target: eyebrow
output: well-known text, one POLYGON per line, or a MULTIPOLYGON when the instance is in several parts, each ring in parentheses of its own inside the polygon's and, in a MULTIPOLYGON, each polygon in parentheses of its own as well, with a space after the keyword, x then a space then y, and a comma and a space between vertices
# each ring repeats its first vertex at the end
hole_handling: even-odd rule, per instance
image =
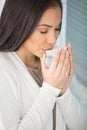
POLYGON ((46 24, 42 24, 37 26, 42 26, 51 27, 52 29, 52 26, 46 24))
MULTIPOLYGON (((52 28, 52 26, 50 25, 44 24, 39 25, 37 26, 44 26, 52 28)), ((57 26, 61 26, 61 22, 60 24, 57 26)))

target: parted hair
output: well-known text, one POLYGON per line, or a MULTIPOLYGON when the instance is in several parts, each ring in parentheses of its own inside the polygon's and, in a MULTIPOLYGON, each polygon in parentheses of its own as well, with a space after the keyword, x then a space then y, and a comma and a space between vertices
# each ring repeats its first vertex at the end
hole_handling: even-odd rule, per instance
POLYGON ((6 0, 4 5, 0 19, 0 51, 15 51, 19 49, 20 47, 28 37, 32 34, 34 30, 41 18, 41 17, 46 10, 51 7, 59 7, 61 10, 62 13, 62 5, 61 0, 6 0))

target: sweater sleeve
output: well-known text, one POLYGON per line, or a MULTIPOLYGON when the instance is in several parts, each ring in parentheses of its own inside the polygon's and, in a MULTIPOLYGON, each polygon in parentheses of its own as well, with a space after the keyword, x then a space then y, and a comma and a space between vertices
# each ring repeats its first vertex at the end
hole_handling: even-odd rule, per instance
POLYGON ((0 114, 0 130, 4 130, 4 126, 3 125, 1 113, 0 114))
POLYGON ((3 121, 4 130, 39 130, 44 129, 44 128, 46 125, 50 115, 52 112, 52 110, 57 99, 57 96, 60 92, 61 91, 57 89, 44 82, 36 99, 31 108, 29 108, 29 110, 25 115, 25 116, 21 118, 20 107, 20 105, 16 97, 14 92, 13 87, 16 88, 16 83, 12 78, 12 76, 10 76, 5 72, 1 71, 0 74, 0 111, 2 115, 3 121))
POLYGON ((61 112, 64 118, 66 125, 69 130, 87 130, 87 104, 84 103, 79 101, 72 93, 70 89, 68 87, 68 89, 64 95, 60 97, 58 97, 57 102, 59 104, 61 112))
POLYGON ((57 96, 60 92, 61 91, 53 87, 45 82, 44 82, 41 88, 40 87, 40 92, 32 107, 22 120, 20 126, 19 125, 19 130, 29 130, 27 129, 32 130, 30 129, 34 130, 38 130, 45 129, 46 125, 50 115, 51 114, 55 103, 57 99, 57 96))

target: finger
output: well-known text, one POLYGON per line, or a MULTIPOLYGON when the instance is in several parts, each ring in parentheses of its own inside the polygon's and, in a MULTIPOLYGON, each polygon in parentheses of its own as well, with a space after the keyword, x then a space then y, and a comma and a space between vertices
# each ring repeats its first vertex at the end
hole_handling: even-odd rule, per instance
POLYGON ((42 59, 41 57, 41 66, 42 72, 45 72, 48 68, 48 66, 46 64, 46 54, 45 52, 42 59))
POLYGON ((74 72, 74 58, 73 53, 71 48, 71 44, 69 42, 68 47, 68 51, 70 55, 70 59, 71 69, 70 74, 73 74, 74 72))
POLYGON ((61 75, 63 78, 64 76, 65 81, 62 93, 64 93, 67 89, 70 78, 69 76, 70 70, 70 64, 68 51, 66 55, 66 60, 65 60, 63 69, 61 75))
POLYGON ((71 43, 68 43, 67 47, 69 54, 69 55, 73 57, 72 46, 71 48, 71 43))
POLYGON ((57 67, 57 71, 59 74, 62 70, 64 63, 66 55, 67 50, 66 46, 64 49, 62 49, 61 55, 59 61, 59 63, 57 67))
MULTIPOLYGON (((66 78, 69 78, 71 70, 71 66, 69 56, 69 54, 67 54, 67 59, 65 64, 66 68, 65 72, 66 78)), ((68 53, 68 52, 67 51, 67 53, 68 53)))
POLYGON ((50 69, 53 69, 54 68, 55 70, 58 64, 61 53, 61 48, 57 50, 54 58, 51 65, 50 69))
POLYGON ((65 61, 63 67, 61 75, 64 76, 65 76, 66 79, 69 75, 70 71, 70 64, 69 57, 69 53, 67 51, 65 61))

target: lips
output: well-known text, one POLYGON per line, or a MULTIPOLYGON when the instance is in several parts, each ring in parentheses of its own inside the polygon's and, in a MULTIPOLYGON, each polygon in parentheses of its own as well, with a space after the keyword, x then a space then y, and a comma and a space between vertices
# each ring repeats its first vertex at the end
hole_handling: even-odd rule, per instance
POLYGON ((48 49, 43 49, 44 51, 48 51, 54 49, 52 48, 46 48, 48 49))

